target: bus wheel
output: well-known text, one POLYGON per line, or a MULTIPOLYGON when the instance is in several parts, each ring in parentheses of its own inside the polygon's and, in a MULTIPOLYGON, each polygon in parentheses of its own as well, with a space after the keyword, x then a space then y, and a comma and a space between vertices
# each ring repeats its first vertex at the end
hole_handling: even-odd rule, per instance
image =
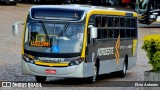
POLYGON ((124 78, 126 75, 127 66, 126 62, 124 62, 123 67, 123 69, 119 72, 121 77, 124 78))
POLYGON ((44 76, 35 76, 36 78, 37 83, 44 83, 46 81, 46 77, 44 76))
POLYGON ((93 76, 89 78, 89 83, 95 83, 97 78, 98 73, 96 63, 93 68, 93 76))

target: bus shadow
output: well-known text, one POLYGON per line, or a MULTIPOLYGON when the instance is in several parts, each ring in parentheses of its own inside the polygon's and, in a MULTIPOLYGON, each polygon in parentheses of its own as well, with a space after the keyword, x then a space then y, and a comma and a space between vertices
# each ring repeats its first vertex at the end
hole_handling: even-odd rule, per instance
POLYGON ((97 77, 97 81, 96 82, 92 84, 88 82, 88 78, 65 78, 52 81, 53 80, 49 81, 44 82, 46 83, 41 84, 46 87, 54 87, 52 86, 56 87, 54 86, 59 87, 63 87, 61 86, 66 87, 64 86, 69 87, 76 87, 74 86, 79 87, 90 87, 95 85, 98 86, 104 86, 102 85, 107 83, 105 82, 110 82, 106 79, 113 79, 120 78, 119 74, 117 73, 119 72, 115 72, 113 73, 100 75, 97 77))
POLYGON ((87 79, 81 78, 62 78, 64 79, 60 79, 52 81, 46 81, 45 83, 41 84, 46 87, 47 85, 47 87, 54 86, 60 87, 65 86, 69 86, 70 87, 77 86, 75 87, 80 86, 85 86, 86 83, 87 85, 86 80, 87 79))
POLYGON ((160 24, 152 24, 148 25, 142 24, 138 24, 138 28, 160 28, 160 24))
POLYGON ((107 74, 103 74, 98 76, 98 80, 110 79, 119 78, 120 78, 119 73, 120 72, 112 72, 114 73, 107 74))

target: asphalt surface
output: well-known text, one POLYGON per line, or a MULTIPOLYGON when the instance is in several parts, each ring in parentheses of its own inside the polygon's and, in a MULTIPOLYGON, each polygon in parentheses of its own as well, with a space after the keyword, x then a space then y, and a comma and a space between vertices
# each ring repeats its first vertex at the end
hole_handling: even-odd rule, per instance
MULTIPOLYGON (((21 74, 21 45, 22 41, 21 37, 22 35, 23 27, 21 24, 19 27, 19 36, 13 36, 12 33, 12 24, 17 21, 24 21, 26 17, 28 9, 33 5, 29 5, 19 4, 16 6, 7 6, 9 5, 0 6, 0 81, 19 81, 36 82, 34 77, 32 76, 26 76, 21 74)), ((149 25, 139 25, 138 32, 138 54, 136 67, 132 69, 127 71, 127 74, 125 78, 121 78, 115 73, 108 75, 101 75, 98 80, 95 84, 89 84, 85 82, 85 79, 68 79, 51 77, 47 78, 47 82, 43 85, 47 86, 51 86, 50 87, 44 88, 32 88, 33 90, 42 89, 46 89, 51 90, 49 89, 64 90, 111 90, 109 89, 116 90, 143 90, 143 88, 141 87, 109 87, 109 85, 114 86, 113 83, 111 84, 108 82, 115 81, 115 84, 118 81, 143 81, 144 79, 144 71, 151 70, 151 66, 148 63, 148 59, 147 59, 145 51, 141 49, 142 43, 143 45, 143 40, 142 40, 145 35, 154 34, 160 34, 160 30, 159 29, 160 25, 156 24, 148 26, 149 25)), ((0 88, 1 89, 12 89, 10 88, 0 88)), ((14 89, 23 89, 21 88, 11 88, 14 89)), ((127 83, 125 82, 121 82, 120 84, 123 83, 127 83)), ((27 89, 31 89, 29 88, 24 88, 27 89)))

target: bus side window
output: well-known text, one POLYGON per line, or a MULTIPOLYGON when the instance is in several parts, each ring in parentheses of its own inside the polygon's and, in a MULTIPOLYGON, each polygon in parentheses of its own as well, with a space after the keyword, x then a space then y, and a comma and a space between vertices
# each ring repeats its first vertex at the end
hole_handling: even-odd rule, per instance
POLYGON ((102 17, 102 27, 107 28, 107 17, 102 17))
MULTIPOLYGON (((94 23, 95 25, 95 15, 92 15, 89 20, 89 25, 88 26, 92 25, 95 26, 94 23)), ((91 41, 90 34, 90 28, 88 28, 87 33, 87 39, 89 45, 91 41)))
POLYGON ((97 39, 102 39, 102 29, 98 29, 97 31, 98 35, 97 34, 97 39))
POLYGON ((131 29, 131 37, 134 37, 132 38, 136 37, 136 30, 135 29, 131 29))
POLYGON ((120 29, 120 36, 121 38, 125 38, 125 29, 120 29))
POLYGON ((101 16, 96 16, 95 21, 95 26, 97 27, 101 27, 101 16))
POLYGON ((102 33, 103 39, 106 39, 107 38, 107 34, 108 30, 106 29, 102 29, 102 33))
POLYGON ((120 17, 119 20, 120 33, 120 37, 123 38, 125 38, 125 29, 122 28, 125 26, 124 17, 120 17))
POLYGON ((134 28, 135 28, 136 20, 135 18, 131 18, 131 27, 134 28))
POLYGON ((113 29, 108 29, 108 36, 107 34, 108 38, 113 38, 113 29))
POLYGON ((89 25, 93 25, 94 26, 95 19, 95 15, 92 15, 89 20, 89 25))
POLYGON ((120 27, 119 22, 119 17, 114 17, 114 22, 113 20, 114 24, 114 27, 116 27, 116 29, 114 29, 114 38, 118 38, 119 34, 119 25, 120 27))
MULTIPOLYGON (((126 28, 130 27, 128 28, 130 28, 131 25, 130 24, 131 22, 129 17, 125 18, 125 20, 126 28)), ((131 29, 127 29, 126 30, 126 38, 130 38, 131 36, 131 29)))
POLYGON ((107 38, 107 33, 108 29, 107 31, 108 27, 107 25, 108 21, 106 16, 103 16, 102 19, 102 28, 103 26, 102 33, 103 39, 107 38))
POLYGON ((123 27, 124 27, 125 23, 124 25, 124 18, 122 16, 120 19, 120 26, 123 27))
POLYGON ((126 27, 130 27, 130 18, 126 18, 125 21, 126 27))
POLYGON ((119 17, 114 17, 114 27, 119 27, 120 26, 119 23, 119 17))
POLYGON ((108 27, 112 27, 113 25, 113 17, 108 17, 108 27))
POLYGON ((118 38, 119 34, 119 29, 114 29, 114 38, 118 38))
POLYGON ((111 27, 113 27, 114 22, 113 24, 114 19, 113 21, 114 18, 110 16, 109 18, 108 16, 108 28, 110 28, 110 29, 107 30, 107 32, 108 30, 107 35, 109 39, 114 37, 114 34, 113 31, 114 33, 113 28, 112 30, 111 27))
POLYGON ((102 39, 102 31, 101 27, 102 25, 102 21, 101 16, 96 16, 95 19, 95 25, 97 28, 97 39, 102 39))
POLYGON ((131 37, 134 37, 132 38, 136 37, 136 33, 137 33, 135 29, 136 29, 136 19, 135 18, 131 18, 131 29, 132 27, 131 32, 131 37))
POLYGON ((130 38, 131 34, 130 36, 131 33, 130 31, 132 31, 130 29, 126 29, 126 38, 130 38))

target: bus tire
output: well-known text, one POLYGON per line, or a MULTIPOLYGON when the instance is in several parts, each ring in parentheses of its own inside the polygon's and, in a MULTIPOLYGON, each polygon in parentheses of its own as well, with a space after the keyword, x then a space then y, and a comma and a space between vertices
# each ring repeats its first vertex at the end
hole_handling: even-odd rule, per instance
POLYGON ((44 83, 46 81, 46 77, 44 76, 35 76, 36 78, 37 83, 44 83))
POLYGON ((93 76, 91 77, 89 77, 89 83, 93 84, 94 83, 96 82, 97 77, 98 73, 98 69, 96 63, 93 68, 93 76))
POLYGON ((120 72, 119 71, 120 77, 124 78, 126 75, 127 65, 126 61, 125 63, 124 61, 123 68, 120 72))

